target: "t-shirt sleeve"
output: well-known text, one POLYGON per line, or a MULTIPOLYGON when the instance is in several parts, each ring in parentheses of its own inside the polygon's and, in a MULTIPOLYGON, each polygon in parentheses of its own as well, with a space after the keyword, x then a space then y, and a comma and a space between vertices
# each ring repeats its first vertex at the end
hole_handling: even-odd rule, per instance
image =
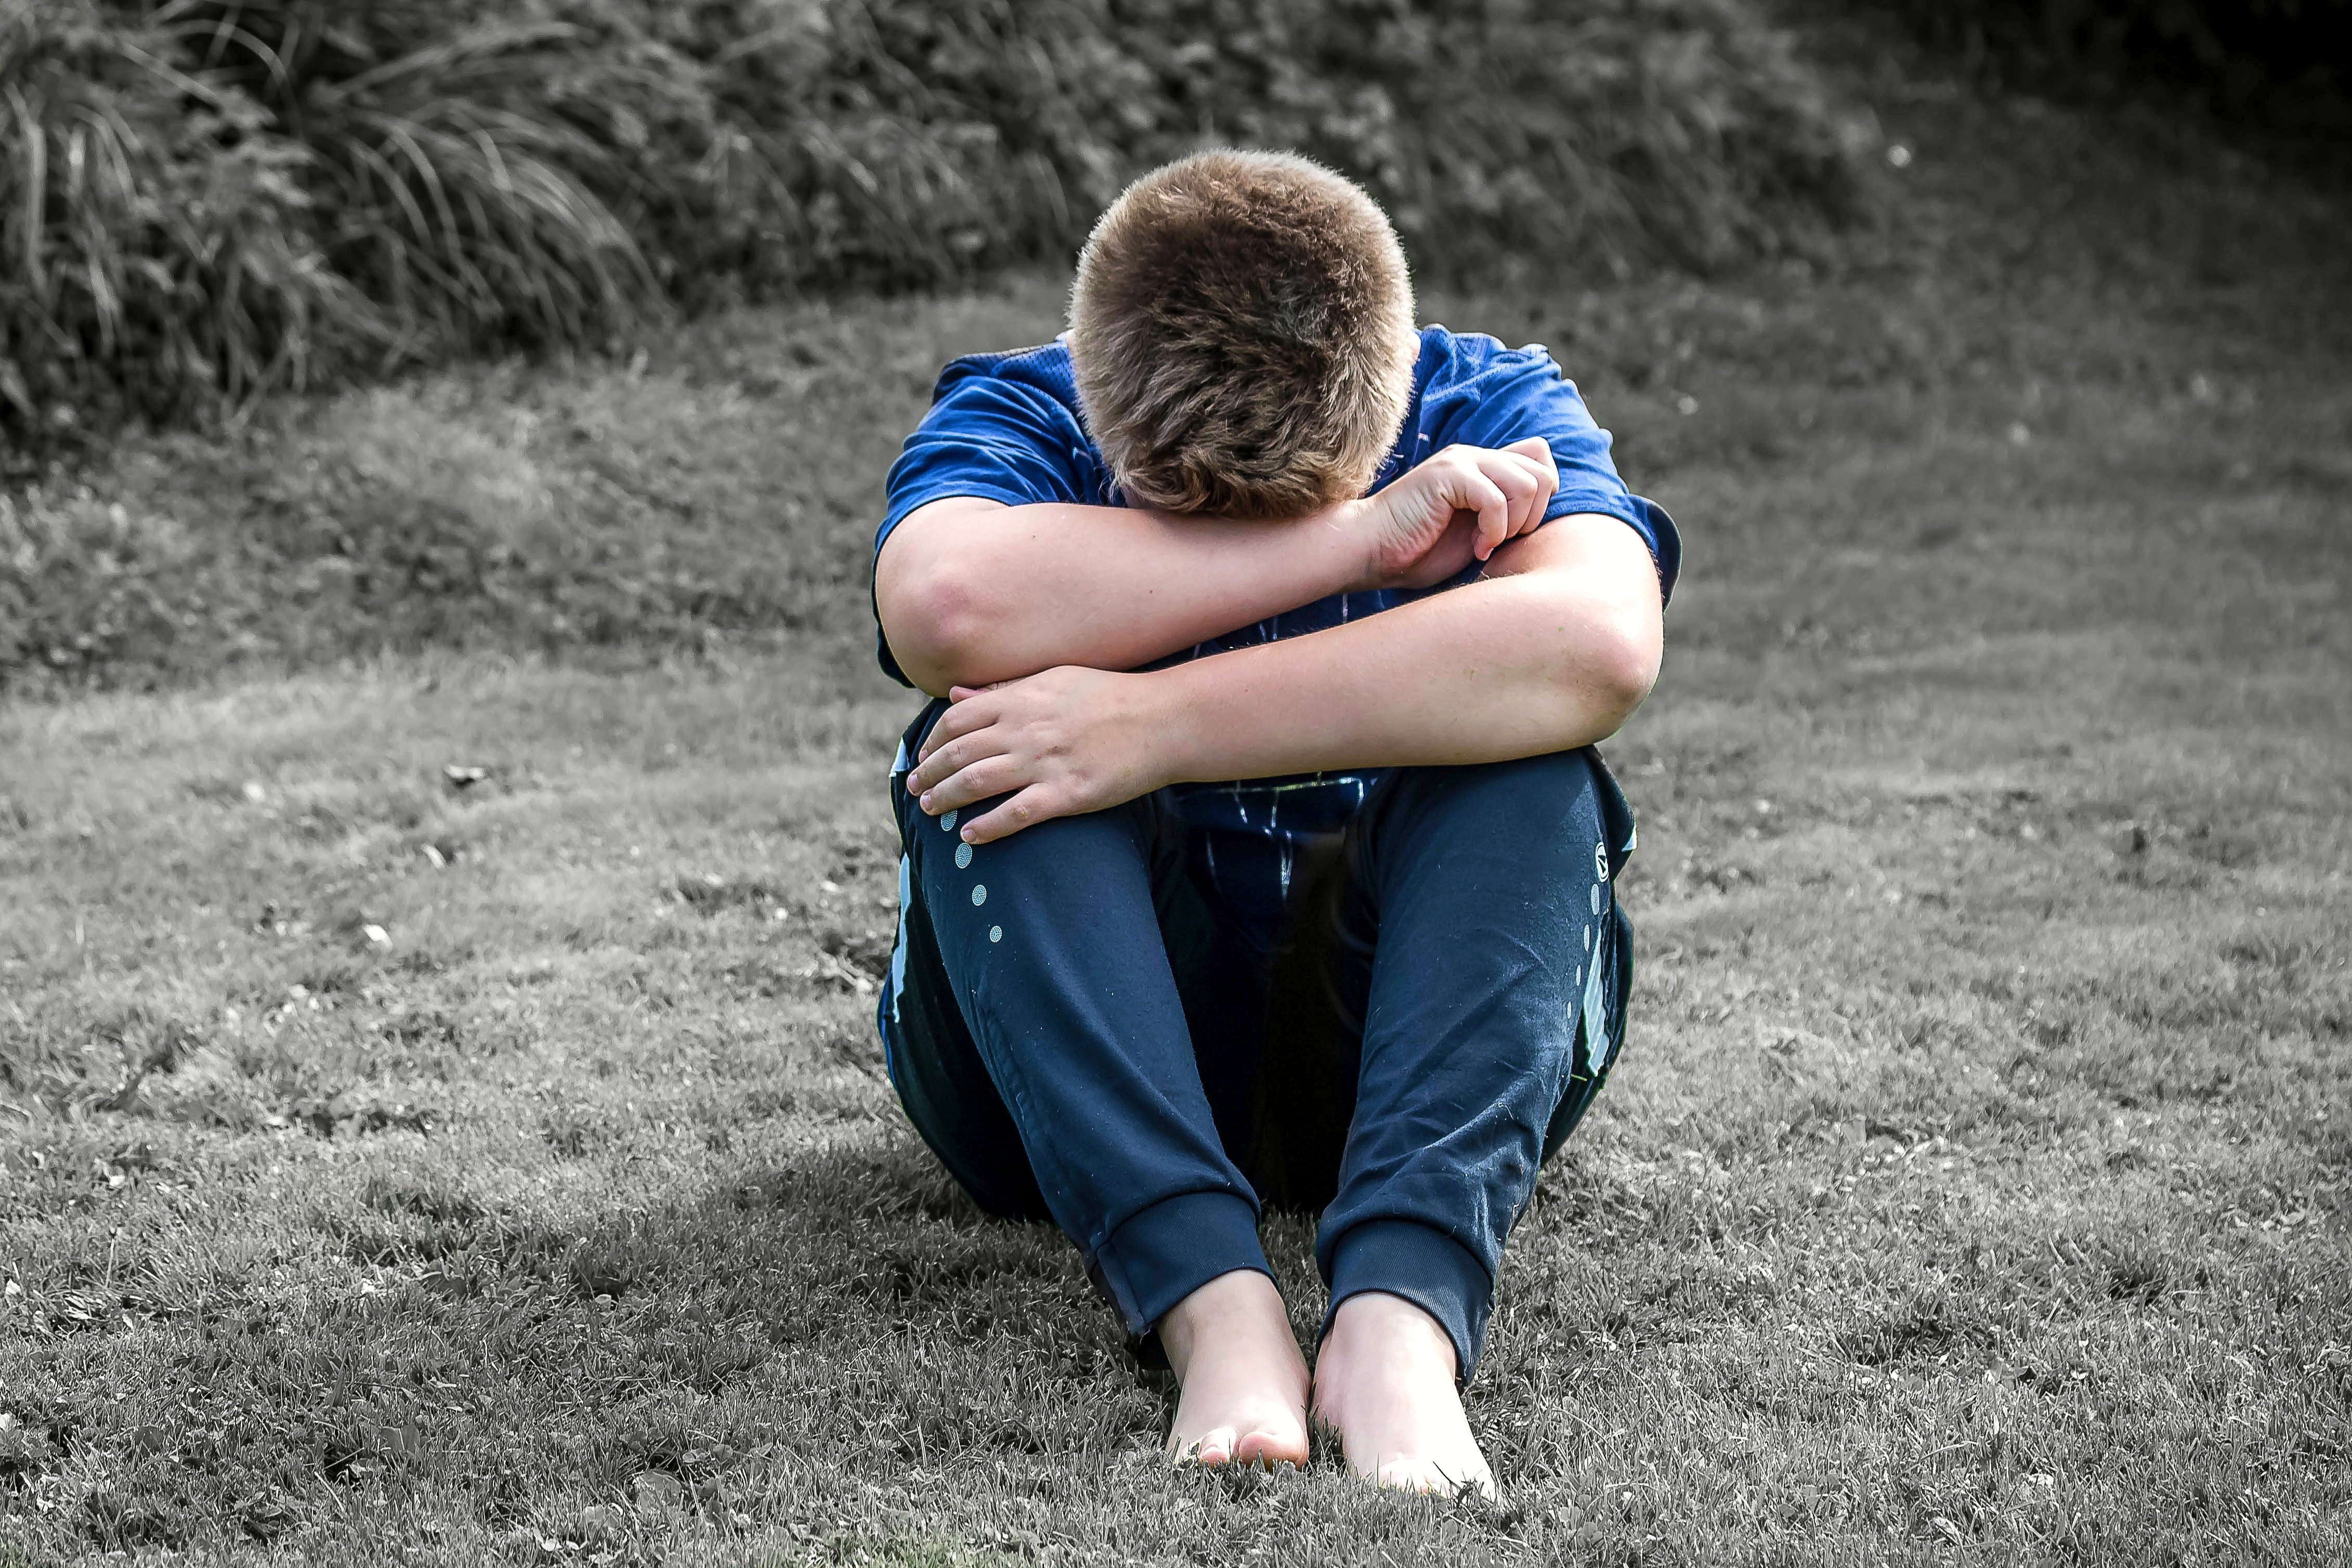
MULTIPOLYGON (((943 374, 930 409, 904 443, 886 479, 886 512, 874 538, 877 559, 889 534, 906 516, 930 501, 957 497, 990 499, 1009 505, 1085 500, 1081 465, 1086 437, 1068 410, 1039 388, 1003 377, 971 373, 961 362, 943 374)), ((901 684, 912 685, 889 647, 876 604, 877 658, 885 673, 901 684)))
POLYGON ((903 517, 930 501, 954 497, 985 498, 1012 505, 1081 500, 1083 491, 1071 447, 1084 439, 1066 411, 1039 389, 1000 377, 975 375, 943 384, 929 411, 904 444, 886 479, 886 513, 876 538, 876 552, 903 517))
POLYGON ((1443 390, 1430 431, 1432 450, 1458 444, 1497 449, 1534 435, 1546 438, 1559 476, 1559 486, 1546 510, 1546 521, 1580 512, 1618 517, 1643 539, 1657 566, 1663 594, 1670 597, 1680 565, 1680 540, 1674 521, 1661 506, 1630 493, 1612 464, 1611 434, 1598 426, 1577 390, 1548 352, 1538 346, 1512 350, 1496 347, 1470 374, 1443 390))

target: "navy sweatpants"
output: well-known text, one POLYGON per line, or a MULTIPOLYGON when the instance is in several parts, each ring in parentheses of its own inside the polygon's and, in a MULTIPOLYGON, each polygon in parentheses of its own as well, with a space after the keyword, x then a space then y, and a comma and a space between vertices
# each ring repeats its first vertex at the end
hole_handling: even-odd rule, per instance
POLYGON ((1048 821, 983 847, 962 845, 953 826, 996 803, 928 817, 904 789, 904 773, 945 703, 933 702, 908 731, 890 784, 903 843, 900 931, 880 1016, 890 1076, 911 1122, 957 1181, 992 1215, 1052 1218, 1075 1241, 1132 1337, 1148 1342, 1160 1315, 1203 1282, 1237 1268, 1269 1272, 1256 1233, 1262 1204, 1320 1211, 1316 1256, 1333 1306, 1361 1290, 1387 1290, 1419 1304, 1447 1329, 1466 1381, 1481 1349, 1500 1252, 1546 1158, 1561 1144, 1601 1084, 1622 1038, 1631 951, 1612 879, 1632 844, 1631 817, 1607 771, 1589 750, 1486 765, 1387 770, 1340 827, 1285 853, 1282 910, 1271 928, 1232 909, 1213 872, 1216 846, 1167 790, 1100 813, 1048 821))

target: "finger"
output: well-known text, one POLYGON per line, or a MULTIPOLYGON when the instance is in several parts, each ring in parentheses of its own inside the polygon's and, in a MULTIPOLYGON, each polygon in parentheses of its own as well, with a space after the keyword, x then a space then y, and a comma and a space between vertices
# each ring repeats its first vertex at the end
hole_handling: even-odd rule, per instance
POLYGON ((930 790, 966 766, 1007 750, 1002 726, 992 726, 961 737, 934 750, 907 778, 906 788, 919 800, 930 790))
POLYGON ((1516 458, 1523 460, 1536 476, 1538 485, 1538 493, 1526 525, 1529 530, 1540 521, 1558 489, 1559 479, 1558 468, 1547 439, 1540 436, 1532 436, 1511 443, 1502 450, 1516 458))
POLYGON ((1556 469, 1548 439, 1540 436, 1531 436, 1510 443, 1502 450, 1532 458, 1545 468, 1556 469))
MULTIPOLYGON (((937 721, 918 752, 918 761, 926 760, 942 745, 962 735, 986 727, 994 721, 997 715, 994 704, 984 704, 958 699, 937 721)), ((966 691, 970 689, 957 688, 956 691, 966 691)))
POLYGON ((1493 551, 1510 537, 1510 505, 1508 498, 1499 487, 1482 474, 1464 488, 1465 496, 1477 514, 1478 526, 1473 550, 1477 560, 1486 561, 1493 551))
POLYGON ((1023 788, 1035 782, 1023 763, 1008 753, 983 758, 931 787, 919 800, 924 811, 935 816, 990 797, 1023 788))
POLYGON ((1003 837, 1028 826, 1069 814, 1069 810, 1046 785, 1033 784, 1021 790, 1017 795, 966 825, 961 831, 964 840, 978 846, 1003 837))
POLYGON ((1538 501, 1540 477, 1531 459, 1519 453, 1496 452, 1488 454, 1483 471, 1508 497, 1508 537, 1516 537, 1531 528, 1531 512, 1538 501))
POLYGON ((1527 459, 1535 470, 1538 488, 1530 527, 1540 521, 1559 489, 1560 479, 1559 471, 1546 445, 1539 437, 1526 444, 1537 448, 1526 454, 1527 459))
POLYGON ((1531 479, 1532 488, 1528 496, 1518 531, 1522 533, 1531 531, 1541 523, 1558 488, 1557 470, 1532 458, 1521 459, 1531 479))

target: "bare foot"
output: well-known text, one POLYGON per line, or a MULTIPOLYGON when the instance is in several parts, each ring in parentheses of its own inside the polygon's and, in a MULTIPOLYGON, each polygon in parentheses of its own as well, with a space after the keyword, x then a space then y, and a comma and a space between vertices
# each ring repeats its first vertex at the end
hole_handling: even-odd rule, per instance
POLYGON ((1369 1291, 1349 1297, 1339 1306, 1318 1358, 1313 1391, 1316 1417, 1337 1431, 1350 1468, 1380 1485, 1444 1494, 1470 1490, 1499 1498, 1490 1468, 1468 1427, 1454 1382, 1457 1359, 1451 1340, 1433 1316, 1398 1296, 1369 1291))
POLYGON ((1172 1458, 1213 1466, 1235 1461, 1244 1464, 1307 1464, 1307 1447, 1305 1415, 1309 1377, 1277 1289, 1266 1276, 1253 1270, 1235 1270, 1213 1279, 1180 1301, 1160 1321, 1158 1332, 1182 1389, 1166 1447, 1172 1458))

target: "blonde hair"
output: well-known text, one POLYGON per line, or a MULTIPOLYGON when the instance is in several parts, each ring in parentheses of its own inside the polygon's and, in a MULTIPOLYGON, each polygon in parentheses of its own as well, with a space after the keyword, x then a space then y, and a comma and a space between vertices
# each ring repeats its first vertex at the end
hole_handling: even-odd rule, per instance
POLYGON ((1396 437, 1406 409, 1419 343, 1408 267, 1392 226, 1367 194, 1344 177, 1302 157, 1277 153, 1223 150, 1201 153, 1148 174, 1128 187, 1097 224, 1081 255, 1071 302, 1070 348, 1086 424, 1128 501, 1173 512, 1275 520, 1302 516, 1363 493, 1396 437))

